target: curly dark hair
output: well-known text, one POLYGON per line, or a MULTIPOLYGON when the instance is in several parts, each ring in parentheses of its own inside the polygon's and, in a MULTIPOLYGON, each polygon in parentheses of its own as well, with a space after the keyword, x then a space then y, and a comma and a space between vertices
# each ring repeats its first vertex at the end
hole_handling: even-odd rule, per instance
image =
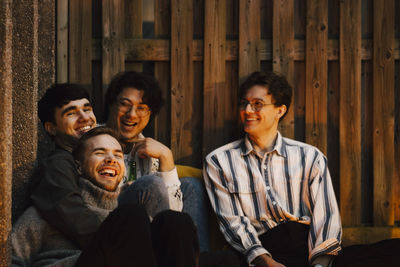
POLYGON ((239 89, 239 101, 243 99, 249 89, 257 85, 266 87, 268 90, 268 94, 272 95, 272 98, 276 107, 284 105, 287 107, 286 113, 279 119, 282 120, 288 112, 291 103, 292 93, 292 88, 285 76, 272 72, 254 72, 247 77, 247 78, 241 85, 239 89))
POLYGON ((151 76, 141 73, 133 71, 125 71, 117 74, 112 80, 108 87, 107 91, 105 95, 104 116, 105 121, 107 121, 109 116, 110 108, 116 100, 118 95, 126 88, 134 88, 140 90, 144 92, 143 97, 143 103, 148 105, 151 109, 152 115, 158 114, 160 110, 164 103, 164 100, 162 96, 162 91, 156 79, 151 76))
POLYGON ((43 125, 47 122, 55 123, 55 119, 54 115, 56 108, 60 108, 65 105, 72 101, 86 98, 90 103, 90 98, 88 92, 84 88, 77 84, 69 83, 57 83, 49 87, 43 96, 38 103, 38 114, 39 118, 43 125))

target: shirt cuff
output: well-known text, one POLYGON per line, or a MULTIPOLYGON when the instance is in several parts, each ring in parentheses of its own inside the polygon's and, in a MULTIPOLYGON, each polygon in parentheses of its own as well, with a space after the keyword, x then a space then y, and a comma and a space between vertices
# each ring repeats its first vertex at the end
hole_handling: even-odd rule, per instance
POLYGON ((174 167, 171 171, 163 172, 157 172, 156 175, 162 178, 164 182, 167 187, 175 185, 179 186, 182 183, 180 183, 176 167, 174 167))
POLYGON ((263 247, 259 245, 258 245, 249 249, 246 254, 247 254, 247 261, 250 267, 251 266, 255 266, 255 265, 251 263, 255 260, 254 259, 263 254, 267 254, 268 256, 272 257, 270 253, 263 247))
POLYGON ((341 249, 341 247, 339 241, 335 238, 331 238, 326 240, 313 249, 309 254, 309 261, 312 262, 319 256, 324 255, 331 255, 336 256, 341 249))

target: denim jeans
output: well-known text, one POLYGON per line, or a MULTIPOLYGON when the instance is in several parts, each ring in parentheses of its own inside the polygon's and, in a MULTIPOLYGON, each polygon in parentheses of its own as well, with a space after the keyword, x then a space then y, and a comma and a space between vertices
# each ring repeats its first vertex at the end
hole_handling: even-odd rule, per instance
MULTIPOLYGON (((169 209, 169 201, 167 189, 161 177, 153 175, 145 175, 136 181, 122 192, 119 198, 119 205, 126 204, 141 204, 145 206, 147 212, 152 219, 161 211, 169 209)), ((181 178, 181 190, 183 194, 183 212, 188 213, 192 219, 197 228, 201 253, 208 250, 208 232, 207 199, 204 184, 201 179, 190 177, 181 178)))

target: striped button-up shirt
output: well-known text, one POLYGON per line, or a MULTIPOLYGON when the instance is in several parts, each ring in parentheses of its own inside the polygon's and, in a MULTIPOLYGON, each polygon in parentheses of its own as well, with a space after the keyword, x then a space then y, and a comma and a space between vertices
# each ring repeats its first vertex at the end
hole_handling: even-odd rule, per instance
POLYGON ((316 148, 310 145, 283 137, 278 133, 273 150, 261 156, 255 151, 248 137, 228 144, 217 149, 208 155, 204 167, 204 178, 211 203, 219 221, 220 228, 226 239, 232 246, 245 255, 249 264, 260 254, 271 254, 263 248, 258 236, 286 221, 294 221, 310 225, 310 229, 308 241, 310 262, 316 257, 323 254, 336 255, 340 248, 342 231, 340 216, 327 165, 326 157, 316 148))

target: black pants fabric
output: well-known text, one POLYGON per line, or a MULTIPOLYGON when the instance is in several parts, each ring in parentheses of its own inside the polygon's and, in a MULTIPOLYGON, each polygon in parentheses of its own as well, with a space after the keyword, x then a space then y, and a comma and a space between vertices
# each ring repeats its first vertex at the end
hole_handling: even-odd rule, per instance
POLYGON ((112 212, 101 225, 95 236, 88 247, 83 250, 75 266, 80 267, 96 266, 97 267, 127 267, 131 266, 150 267, 195 267, 198 261, 199 247, 197 238, 196 229, 189 215, 168 210, 161 212, 156 216, 151 224, 145 209, 142 205, 129 204, 120 206, 112 212))
MULTIPOLYGON (((274 259, 287 267, 309 267, 308 258, 308 238, 309 226, 295 222, 286 222, 268 231, 259 237, 262 244, 265 249, 270 252, 274 259)), ((400 239, 388 239, 376 243, 363 245, 355 245, 346 247, 342 247, 341 253, 335 257, 332 267, 353 267, 400 266, 400 239)), ((243 255, 241 255, 241 266, 248 266, 243 255)))

